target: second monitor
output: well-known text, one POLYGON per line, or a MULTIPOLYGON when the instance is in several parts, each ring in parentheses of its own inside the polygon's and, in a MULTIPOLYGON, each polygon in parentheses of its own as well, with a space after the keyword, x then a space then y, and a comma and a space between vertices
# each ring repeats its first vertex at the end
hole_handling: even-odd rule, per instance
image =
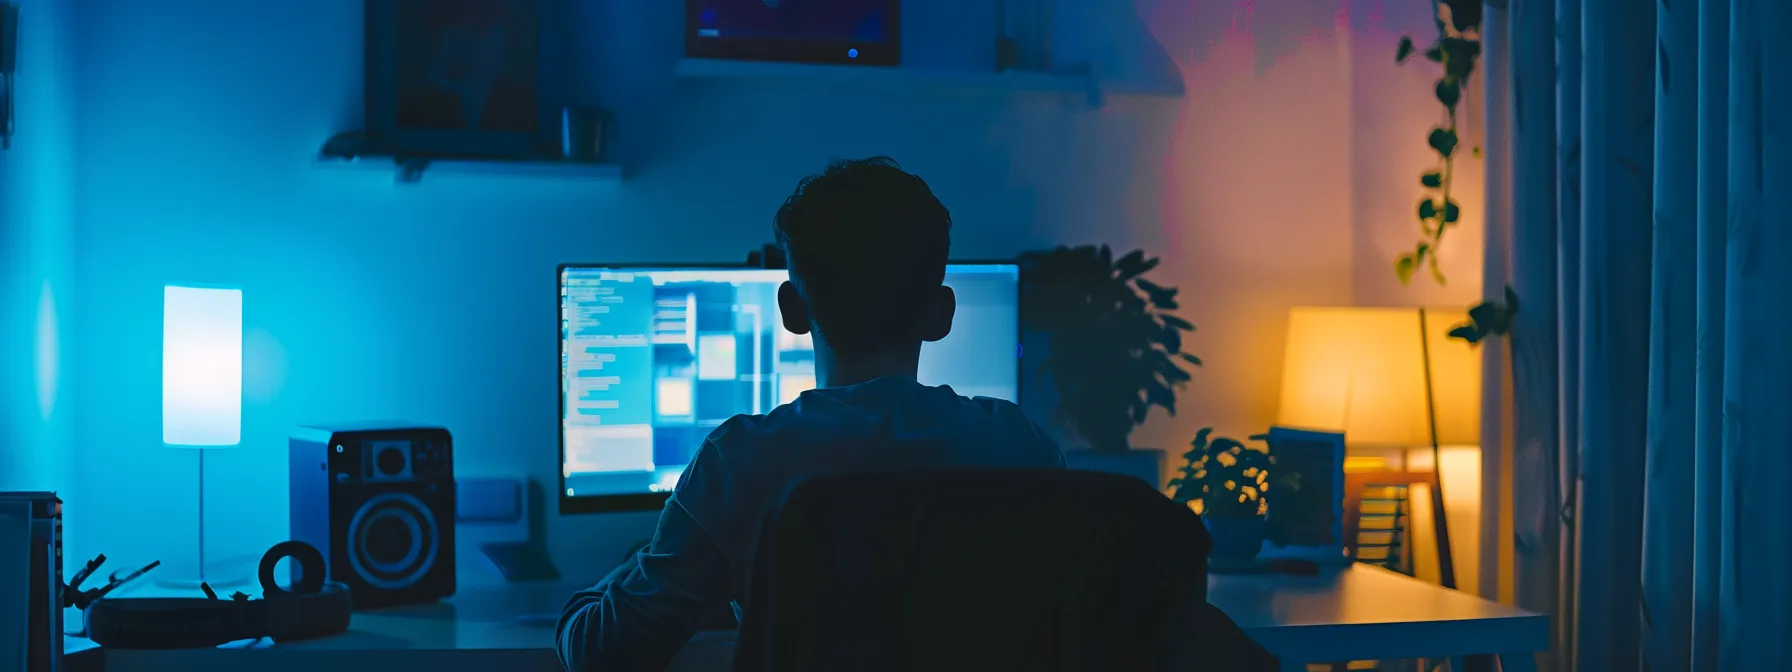
MULTIPOLYGON (((810 337, 782 329, 776 298, 778 285, 788 278, 787 271, 744 268, 565 266, 560 272, 562 511, 612 510, 650 506, 673 486, 708 434, 734 414, 764 414, 816 386, 814 351, 810 337)), ((958 308, 950 336, 923 346, 918 379, 926 385, 948 385, 960 394, 1018 401, 1019 373, 1018 267, 1013 264, 956 264, 948 266, 945 282, 957 294, 958 308)))

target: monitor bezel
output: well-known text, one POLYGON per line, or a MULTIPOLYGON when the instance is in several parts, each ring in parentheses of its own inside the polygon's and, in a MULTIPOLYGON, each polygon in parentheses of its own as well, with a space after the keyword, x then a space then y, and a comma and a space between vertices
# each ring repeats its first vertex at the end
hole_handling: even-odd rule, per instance
MULTIPOLYGON (((568 495, 566 489, 565 450, 565 402, 564 371, 560 369, 561 315, 562 306, 559 296, 563 274, 570 269, 664 270, 685 269, 708 270, 753 270, 761 267, 737 263, 561 263, 555 268, 555 364, 557 459, 555 467, 558 483, 556 490, 560 515, 635 512, 662 509, 671 492, 586 495, 568 495)), ((1016 357, 1017 361, 1014 404, 1020 404, 1025 381, 1024 350, 1021 345, 1024 334, 1024 320, 1017 295, 1016 306, 1016 357)), ((1015 268, 1017 288, 1022 279, 1021 266, 1018 260, 966 260, 948 262, 947 266, 1011 266, 1015 268)))
POLYGON ((883 0, 889 17, 888 39, 884 42, 834 41, 823 42, 770 38, 701 38, 696 34, 700 29, 697 5, 703 0, 685 0, 685 56, 690 58, 885 67, 899 66, 901 62, 902 42, 901 0, 883 0), (848 57, 848 51, 857 49, 858 58, 848 57))

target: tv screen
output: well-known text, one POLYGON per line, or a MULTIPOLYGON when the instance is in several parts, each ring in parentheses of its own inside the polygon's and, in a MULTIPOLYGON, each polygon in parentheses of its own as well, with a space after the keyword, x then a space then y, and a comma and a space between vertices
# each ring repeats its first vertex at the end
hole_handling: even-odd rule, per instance
MULTIPOLYGON (((736 414, 763 414, 815 387, 814 351, 810 337, 785 331, 778 316, 776 292, 787 271, 741 268, 567 266, 559 272, 562 495, 563 512, 658 508, 710 432, 736 414)), ((1018 400, 1019 366, 1018 267, 1012 264, 955 264, 948 267, 945 282, 958 296, 958 310, 949 337, 923 346, 918 378, 924 384, 949 386, 962 395, 1018 400)))
POLYGON ((687 55, 695 57, 877 65, 896 65, 900 59, 900 0, 687 0, 687 55))

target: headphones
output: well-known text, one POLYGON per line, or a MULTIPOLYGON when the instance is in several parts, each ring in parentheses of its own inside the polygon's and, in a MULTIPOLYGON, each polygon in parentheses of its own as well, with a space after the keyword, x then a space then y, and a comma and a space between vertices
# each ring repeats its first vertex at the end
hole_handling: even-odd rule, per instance
POLYGON ((265 596, 258 600, 238 592, 229 599, 220 599, 205 585, 206 598, 99 598, 82 612, 89 639, 103 647, 122 649, 176 649, 214 647, 229 642, 269 637, 277 641, 291 641, 339 634, 348 630, 352 609, 350 593, 344 584, 325 581, 326 562, 318 548, 301 541, 288 541, 273 546, 261 559, 258 578, 265 596), (274 573, 277 562, 290 558, 299 570, 299 578, 290 591, 276 584, 274 573))

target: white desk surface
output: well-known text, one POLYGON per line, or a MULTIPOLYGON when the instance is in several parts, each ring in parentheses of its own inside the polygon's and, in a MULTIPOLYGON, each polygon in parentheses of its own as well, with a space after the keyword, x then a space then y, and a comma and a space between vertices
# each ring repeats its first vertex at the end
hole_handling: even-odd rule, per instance
POLYGON ((1516 655, 1547 651, 1550 639, 1547 617, 1510 607, 1373 566, 1356 564, 1312 576, 1277 574, 1219 574, 1210 576, 1208 601, 1228 615, 1256 641, 1289 663, 1434 658, 1474 655, 1516 655))
MULTIPOLYGON (((1220 574, 1209 578, 1209 601, 1232 618, 1255 640, 1289 663, 1531 653, 1548 649, 1547 618, 1366 565, 1354 565, 1311 576, 1272 574, 1220 574)), ((71 659, 70 670, 99 669, 91 665, 101 663, 110 672, 157 670, 255 669, 259 672, 326 669, 342 672, 435 668, 516 672, 559 669, 551 622, 524 622, 518 618, 556 615, 572 591, 584 586, 551 582, 465 589, 445 603, 356 613, 348 634, 275 646, 265 640, 210 649, 153 651, 87 651, 71 659)), ((727 669, 733 633, 703 633, 681 657, 674 669, 727 669)), ((70 638, 70 653, 94 648, 89 642, 70 638)))

